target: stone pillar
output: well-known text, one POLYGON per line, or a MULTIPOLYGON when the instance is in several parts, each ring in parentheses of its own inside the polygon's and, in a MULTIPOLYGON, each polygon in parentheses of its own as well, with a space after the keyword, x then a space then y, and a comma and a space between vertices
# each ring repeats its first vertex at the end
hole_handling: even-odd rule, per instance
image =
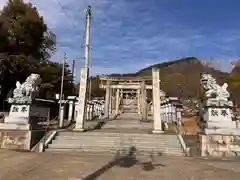
POLYGON ((88 104, 86 106, 86 111, 85 116, 86 114, 86 120, 89 120, 90 112, 90 106, 92 105, 88 104))
POLYGON ((167 115, 166 117, 167 113, 167 110, 166 105, 164 100, 162 107, 163 109, 163 117, 162 121, 165 122, 167 122, 167 115))
POLYGON ((120 92, 119 105, 119 109, 120 113, 123 113, 123 107, 122 109, 123 101, 123 91, 121 88, 120 92))
POLYGON ((137 89, 137 104, 138 110, 138 114, 141 114, 141 105, 140 104, 141 100, 140 97, 141 99, 140 93, 140 89, 137 89))
POLYGON ((120 114, 119 113, 120 97, 120 89, 117 89, 116 94, 116 115, 120 114))
POLYGON ((60 125, 58 126, 63 127, 64 123, 65 109, 65 104, 61 104, 60 109, 59 115, 60 119, 60 125))
POLYGON ((80 83, 79 94, 78 103, 76 107, 77 111, 76 123, 75 128, 76 131, 84 131, 84 120, 86 109, 86 103, 87 105, 86 98, 87 83, 88 75, 88 68, 83 68, 81 71, 80 83))
POLYGON ((73 107, 74 103, 73 101, 69 101, 69 105, 68 116, 68 121, 71 122, 73 118, 73 111, 74 105, 73 107))
POLYGON ((141 111, 142 121, 146 121, 147 119, 147 113, 146 98, 146 85, 144 81, 141 83, 141 111))
POLYGON ((176 118, 177 120, 176 121, 182 122, 181 109, 178 107, 176 110, 176 118))
POLYGON ((152 82, 153 86, 152 90, 153 96, 153 116, 154 124, 153 128, 154 128, 152 132, 155 133, 162 133, 162 124, 160 111, 161 107, 160 103, 160 75, 159 68, 153 68, 152 71, 152 82))
POLYGON ((116 89, 112 89, 112 106, 111 104, 112 108, 112 113, 110 113, 115 115, 116 113, 116 89))
POLYGON ((110 88, 110 90, 109 97, 110 95, 109 100, 109 117, 110 117, 112 113, 113 103, 113 89, 110 88))
POLYGON ((108 79, 107 82, 107 83, 105 95, 105 100, 104 111, 104 115, 107 119, 109 116, 109 110, 110 98, 110 94, 111 86, 110 88, 111 83, 108 79))
POLYGON ((90 107, 89 120, 93 120, 94 106, 94 104, 91 104, 90 107))

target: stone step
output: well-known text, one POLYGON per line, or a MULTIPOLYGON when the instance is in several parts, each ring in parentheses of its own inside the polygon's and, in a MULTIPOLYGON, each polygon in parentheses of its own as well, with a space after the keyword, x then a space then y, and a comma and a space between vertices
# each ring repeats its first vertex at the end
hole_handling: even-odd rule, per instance
POLYGON ((88 142, 70 141, 53 141, 53 145, 55 144, 65 146, 71 145, 86 146, 107 146, 111 147, 118 146, 131 146, 142 147, 159 148, 166 148, 164 147, 176 148, 181 149, 179 144, 161 143, 159 144, 146 142, 144 143, 123 142, 107 142, 109 141, 101 142, 88 142))
POLYGON ((145 128, 150 129, 151 129, 152 131, 153 127, 152 125, 140 125, 142 126, 136 125, 131 124, 129 125, 116 125, 118 126, 114 125, 105 125, 101 128, 103 129, 112 128, 118 129, 116 128, 122 128, 133 129, 131 128, 138 129, 144 129, 142 128, 147 129, 145 128))
POLYGON ((160 142, 158 143, 165 142, 178 142, 178 140, 176 136, 171 138, 158 138, 140 137, 129 137, 123 136, 109 137, 105 137, 85 136, 57 136, 56 135, 55 140, 87 140, 98 141, 110 140, 133 141, 143 141, 160 142))
POLYGON ((161 140, 163 141, 155 140, 151 140, 145 139, 139 140, 141 139, 136 139, 112 138, 103 138, 99 139, 89 138, 84 138, 62 139, 61 137, 56 139, 55 139, 51 142, 58 142, 67 143, 71 142, 82 143, 100 143, 104 142, 115 143, 120 143, 120 142, 124 143, 141 144, 147 144, 156 145, 160 144, 165 145, 174 145, 174 144, 178 145, 180 144, 178 140, 174 139, 175 140, 161 140))
POLYGON ((177 135, 158 134, 148 134, 132 133, 123 133, 113 132, 109 133, 105 132, 69 132, 65 131, 67 132, 58 132, 58 135, 61 136, 82 136, 82 137, 86 136, 90 136, 105 137, 134 137, 138 137, 145 138, 143 137, 156 138, 162 138, 166 139, 167 138, 171 138, 177 135))
POLYGON ((56 136, 54 140, 61 140, 65 141, 69 140, 84 141, 95 141, 93 142, 102 141, 122 141, 137 142, 141 143, 142 142, 149 142, 156 143, 173 142, 178 142, 178 140, 177 138, 167 139, 162 139, 148 138, 144 138, 126 137, 102 137, 98 138, 94 137, 73 137, 67 136, 69 137, 63 136, 65 137, 60 136, 56 136))
POLYGON ((169 145, 178 145, 180 144, 179 141, 175 140, 171 140, 167 141, 165 140, 161 141, 155 140, 146 140, 126 139, 121 138, 123 139, 117 138, 119 139, 113 138, 106 139, 108 138, 102 139, 91 139, 85 138, 87 139, 81 138, 82 139, 78 138, 80 139, 54 139, 53 142, 70 143, 70 142, 81 143, 102 143, 106 142, 111 143, 123 143, 140 144, 148 144, 153 146, 156 145, 160 145, 160 144, 168 146, 169 145))
MULTIPOLYGON (((107 154, 107 155, 111 154, 115 154, 123 152, 127 155, 128 149, 109 149, 90 149, 69 149, 55 148, 53 149, 46 149, 47 152, 62 153, 83 153, 88 152, 92 154, 103 154, 101 155, 107 154)), ((161 151, 157 151, 141 150, 137 150, 136 154, 139 155, 145 155, 149 156, 150 154, 153 155, 164 155, 179 156, 183 156, 183 152, 179 151, 171 151, 167 150, 161 151)))
POLYGON ((104 148, 108 149, 115 148, 119 149, 124 148, 136 147, 138 149, 150 149, 148 150, 154 149, 158 150, 160 149, 164 150, 165 149, 174 150, 183 151, 177 146, 159 146, 147 146, 144 144, 135 145, 135 144, 103 144, 79 144, 73 143, 75 144, 70 143, 66 144, 58 143, 48 144, 49 149, 50 148, 90 148, 88 147, 95 148, 104 148))
POLYGON ((136 147, 137 152, 143 152, 147 154, 151 153, 160 154, 170 154, 183 155, 182 149, 178 139, 176 135, 156 134, 127 133, 107 132, 83 132, 85 133, 79 132, 72 132, 62 131, 64 132, 59 132, 55 138, 52 142, 52 144, 49 144, 47 151, 57 152, 61 151, 66 152, 88 152, 97 153, 101 152, 108 153, 110 152, 115 153, 120 150, 128 151, 132 147, 136 147))
MULTIPOLYGON (((132 147, 134 147, 135 146, 115 146, 111 147, 105 146, 76 146, 78 145, 72 146, 66 146, 56 145, 56 144, 51 146, 47 149, 67 149, 71 150, 72 149, 76 150, 91 151, 95 152, 100 151, 108 151, 115 150, 113 151, 123 150, 127 151, 132 147)), ((136 148, 136 151, 156 152, 161 152, 178 153, 183 153, 182 151, 178 149, 168 148, 159 148, 141 147, 135 147, 136 148)))
MULTIPOLYGON (((128 151, 124 150, 120 150, 114 151, 116 150, 106 151, 101 151, 103 150, 95 151, 89 151, 91 152, 84 151, 80 149, 47 149, 44 151, 56 154, 65 154, 74 155, 83 156, 81 155, 89 156, 92 158, 94 158, 95 155, 100 156, 105 156, 109 157, 109 155, 116 157, 117 154, 122 155, 120 156, 127 155, 128 153, 128 151)), ((150 155, 157 156, 162 156, 160 155, 169 156, 182 156, 182 153, 174 153, 170 154, 166 152, 167 153, 161 152, 163 153, 155 152, 141 151, 137 151, 135 154, 135 156, 142 159, 145 155, 145 158, 149 158, 150 155)), ((89 160, 89 157, 88 158, 89 160)))
POLYGON ((126 140, 143 141, 153 141, 157 142, 168 141, 178 141, 176 136, 174 134, 173 137, 166 137, 168 138, 161 137, 157 137, 135 136, 121 136, 123 135, 115 136, 100 136, 102 137, 96 136, 65 136, 61 136, 57 135, 55 139, 69 140, 73 139, 80 140, 95 140, 93 141, 102 140, 113 140, 117 139, 122 140, 126 140))

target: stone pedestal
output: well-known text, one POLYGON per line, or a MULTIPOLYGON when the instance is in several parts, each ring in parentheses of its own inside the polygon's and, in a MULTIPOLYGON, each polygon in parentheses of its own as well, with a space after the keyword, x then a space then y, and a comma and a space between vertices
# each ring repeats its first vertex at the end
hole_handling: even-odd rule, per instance
POLYGON ((223 157, 229 157, 240 156, 240 136, 238 135, 199 135, 199 147, 200 155, 202 156, 223 157))
POLYGON ((33 104, 12 104, 10 110, 9 116, 5 118, 5 119, 4 123, 9 124, 15 124, 22 125, 31 124, 35 123, 32 121, 37 121, 36 119, 47 119, 50 113, 50 108, 37 105, 33 104))
POLYGON ((30 150, 43 136, 45 131, 39 123, 39 121, 45 120, 49 119, 50 111, 50 107, 46 104, 54 102, 43 100, 37 100, 39 101, 34 101, 30 104, 24 103, 26 104, 14 103, 11 106, 9 116, 5 118, 4 123, 0 123, 0 148, 14 149, 23 150, 30 150))
POLYGON ((240 129, 237 128, 237 124, 235 120, 234 122, 232 119, 232 110, 231 101, 229 101, 213 100, 210 99, 205 102, 204 101, 202 112, 203 122, 204 120, 203 125, 204 133, 207 134, 230 134, 233 132, 239 131, 240 133, 240 129))
POLYGON ((27 151, 31 149, 31 137, 32 133, 29 125, 24 125, 8 124, 0 123, 0 148, 7 149, 26 150, 28 150, 27 151))

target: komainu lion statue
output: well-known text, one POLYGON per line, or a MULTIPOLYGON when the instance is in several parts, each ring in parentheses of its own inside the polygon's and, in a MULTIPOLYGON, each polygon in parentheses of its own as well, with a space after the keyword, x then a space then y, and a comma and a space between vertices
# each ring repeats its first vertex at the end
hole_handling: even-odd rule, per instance
POLYGON ((14 103, 14 102, 18 103, 29 102, 33 100, 38 94, 39 89, 38 86, 40 85, 41 81, 40 75, 38 74, 31 74, 31 75, 27 77, 26 81, 22 84, 18 81, 16 83, 16 87, 13 92, 13 98, 9 98, 9 103, 14 103))
POLYGON ((201 81, 200 79, 204 92, 205 90, 205 97, 208 98, 213 98, 215 99, 228 101, 230 96, 229 92, 227 90, 228 85, 229 84, 225 83, 221 86, 217 84, 216 79, 213 78, 211 74, 202 74, 201 81))
POLYGON ((36 74, 31 74, 21 86, 23 95, 31 98, 35 98, 35 97, 37 94, 39 90, 38 86, 40 85, 41 81, 40 75, 36 74))

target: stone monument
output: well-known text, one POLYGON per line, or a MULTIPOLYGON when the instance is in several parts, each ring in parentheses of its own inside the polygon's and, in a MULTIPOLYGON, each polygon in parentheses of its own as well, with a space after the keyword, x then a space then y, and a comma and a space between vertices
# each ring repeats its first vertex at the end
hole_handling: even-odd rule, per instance
POLYGON ((40 75, 36 74, 32 74, 28 77, 27 77, 26 81, 22 84, 18 81, 16 83, 16 87, 13 91, 13 97, 8 99, 8 102, 12 104, 11 105, 9 116, 5 119, 5 123, 8 124, 26 124, 24 125, 31 123, 30 120, 34 118, 31 117, 47 117, 49 112, 49 108, 45 108, 38 105, 37 104, 39 103, 35 103, 35 100, 38 94, 39 88, 41 81, 40 75))
POLYGON ((198 148, 201 156, 214 156, 218 157, 235 156, 240 156, 240 130, 237 125, 237 122, 233 120, 232 114, 233 104, 229 99, 230 95, 227 89, 228 85, 226 82, 222 86, 217 84, 216 80, 209 74, 203 74, 201 78, 201 82, 202 88, 204 92, 204 95, 200 109, 200 114, 203 121, 202 125, 203 133, 199 134, 199 144, 198 148))
POLYGON ((16 83, 16 87, 13 91, 13 97, 8 99, 8 101, 11 105, 10 111, 8 116, 4 118, 4 123, 0 123, 0 148, 15 149, 19 149, 30 150, 32 146, 36 144, 44 134, 44 129, 40 126, 40 121, 47 120, 50 114, 50 108, 54 101, 47 100, 41 99, 37 99, 38 92, 41 81, 40 75, 36 74, 31 74, 22 85, 18 80, 16 83))
POLYGON ((200 111, 203 122, 203 129, 205 134, 230 134, 236 132, 234 131, 238 131, 236 122, 232 120, 232 111, 233 105, 232 101, 229 100, 230 95, 227 89, 228 85, 229 84, 225 83, 221 86, 217 84, 216 79, 214 79, 212 75, 208 74, 203 74, 200 81, 202 88, 204 92, 204 97, 203 97, 200 111))

